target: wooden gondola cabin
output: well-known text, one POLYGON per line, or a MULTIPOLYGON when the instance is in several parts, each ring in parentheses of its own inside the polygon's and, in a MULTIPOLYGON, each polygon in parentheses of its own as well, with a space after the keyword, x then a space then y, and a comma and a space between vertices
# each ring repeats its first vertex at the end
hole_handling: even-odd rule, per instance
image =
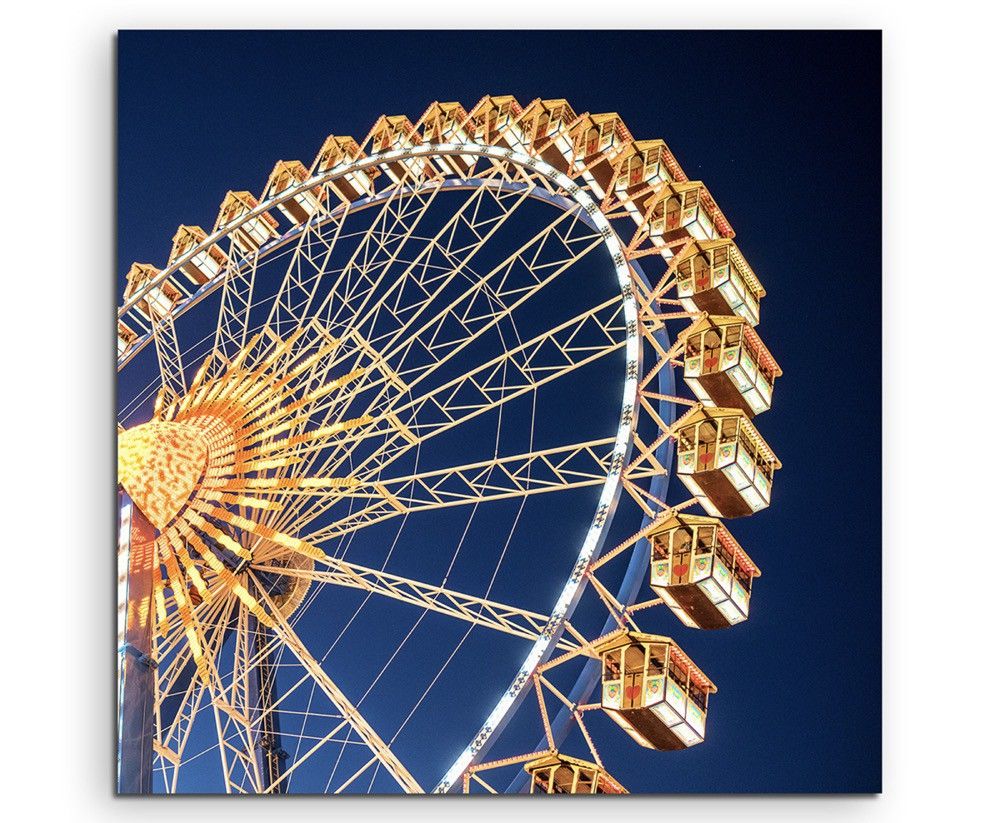
MULTIPOLYGON (((388 116, 383 114, 375 124, 364 141, 365 145, 370 145, 370 153, 377 154, 404 150, 413 148, 422 143, 421 138, 413 124, 405 115, 388 116)), ((409 157, 383 162, 381 166, 395 184, 407 179, 411 183, 420 182, 428 166, 428 160, 423 157, 409 157)))
MULTIPOLYGON (((213 244, 197 253, 179 268, 196 287, 209 282, 220 274, 226 263, 226 255, 217 245, 213 244)), ((207 240, 207 233, 199 226, 187 226, 181 225, 173 238, 171 251, 168 261, 169 266, 189 253, 207 240)))
POLYGON ((615 186, 618 197, 628 205, 636 196, 657 188, 663 183, 683 182, 683 173, 664 141, 660 140, 635 141, 625 149, 619 163, 619 168, 615 186))
POLYGON ((682 239, 692 238, 702 240, 710 240, 719 236, 713 217, 714 210, 707 205, 713 202, 704 184, 699 181, 663 183, 647 195, 639 195, 625 207, 634 207, 643 221, 641 225, 652 241, 658 245, 682 239))
POLYGON ((522 136, 516 120, 523 110, 520 104, 512 95, 486 96, 479 101, 470 112, 470 126, 477 142, 495 146, 502 137, 510 146, 519 143, 522 136))
MULTIPOLYGON (((168 279, 145 292, 137 304, 138 309, 152 322, 169 314, 182 295, 179 289, 168 279)), ((150 264, 133 263, 126 277, 127 283, 123 298, 126 303, 146 289, 160 274, 161 270, 150 264)))
MULTIPOLYGON (((433 102, 415 125, 425 144, 462 144, 474 142, 474 134, 468 113, 459 102, 433 102)), ((442 155, 433 157, 433 163, 445 174, 457 173, 462 176, 469 176, 478 159, 477 155, 442 155)))
MULTIPOLYGON (((324 196, 322 188, 316 187, 304 190, 276 206, 280 212, 291 222, 298 225, 308 222, 322 207, 324 196)), ((265 190, 264 199, 280 196, 284 192, 306 181, 310 175, 303 163, 297 161, 278 161, 271 173, 265 190)))
POLYGON ((524 151, 538 155, 547 163, 563 172, 567 171, 573 160, 573 140, 569 128, 578 117, 566 99, 552 99, 550 100, 535 100, 525 109, 516 121, 521 133, 521 140, 517 147, 524 151))
POLYGON ((617 113, 582 114, 577 120, 570 132, 573 143, 573 158, 578 168, 583 167, 581 175, 595 197, 602 201, 615 180, 616 160, 626 146, 634 142, 631 134, 617 113))
POLYGON ((555 752, 525 763, 524 768, 531 778, 529 794, 628 794, 627 790, 604 769, 594 763, 555 752))
POLYGON ((695 395, 705 406, 739 408, 751 416, 765 411, 771 407, 775 379, 783 373, 751 325, 739 316, 709 316, 695 323, 685 334, 684 379, 695 395))
MULTIPOLYGON (((270 240, 278 235, 278 221, 271 215, 264 212, 242 222, 230 234, 233 246, 244 255, 250 255, 270 240)), ((222 230, 239 221, 260 205, 257 199, 248 191, 229 191, 222 202, 214 231, 222 230)))
POLYGON ((767 294, 761 284, 733 241, 727 238, 707 241, 697 241, 676 258, 677 294, 686 310, 692 312, 706 311, 714 315, 739 315, 755 327, 760 321, 760 300, 767 294))
POLYGON ((716 518, 684 514, 673 514, 648 535, 651 547, 650 586, 684 624, 692 628, 712 629, 725 628, 748 619, 752 580, 760 575, 760 571, 721 521, 716 518))
POLYGON ((602 709, 637 742, 644 747, 665 750, 683 749, 704 742, 709 694, 717 691, 714 685, 671 638, 629 631, 623 629, 596 644, 595 649, 602 661, 602 709))
POLYGON ((117 355, 119 359, 131 348, 138 336, 134 330, 123 321, 119 319, 117 322, 117 355))
POLYGON ((694 407, 676 422, 674 432, 677 443, 677 474, 709 515, 729 518, 746 516, 769 506, 774 472, 782 465, 742 410, 727 408, 709 408, 700 404, 694 407))
MULTIPOLYGON (((310 172, 314 175, 326 174, 339 165, 352 163, 364 156, 360 146, 353 137, 329 135, 324 142, 310 172)), ((376 167, 365 170, 352 171, 333 180, 330 185, 344 203, 349 203, 373 193, 373 181, 380 173, 376 167)))

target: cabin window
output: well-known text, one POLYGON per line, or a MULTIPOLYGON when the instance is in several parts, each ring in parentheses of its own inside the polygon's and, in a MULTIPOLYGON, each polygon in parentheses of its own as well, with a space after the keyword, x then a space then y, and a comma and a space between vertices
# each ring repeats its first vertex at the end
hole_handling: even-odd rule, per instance
POLYGON ((722 339, 720 331, 713 328, 706 331, 703 335, 703 344, 705 356, 702 363, 702 370, 705 372, 713 372, 717 370, 720 362, 722 339))
POLYGON ((669 558, 671 551, 669 541, 673 540, 674 535, 670 534, 665 541, 663 536, 655 537, 652 539, 653 557, 661 561, 669 558))
POLYGON ((701 353, 703 344, 703 335, 692 335, 688 337, 685 352, 687 356, 696 356, 701 353))
POLYGON ((721 443, 730 443, 736 441, 740 430, 740 419, 736 417, 731 417, 722 419, 721 432, 721 443))
POLYGON ((697 451, 697 459, 699 470, 707 470, 714 467, 716 443, 716 436, 717 434, 714 421, 710 420, 699 422, 697 437, 698 442, 697 451))
POLYGON ((669 675, 672 680, 686 690, 687 686, 687 672, 678 665, 672 658, 669 662, 668 667, 669 675))
POLYGON ((691 426, 683 429, 679 432, 678 437, 681 451, 691 451, 694 447, 695 427, 691 426))
POLYGON ((723 246, 715 249, 713 256, 714 267, 718 267, 724 265, 728 262, 728 247, 723 246))
POLYGON ((741 341, 743 326, 742 324, 734 324, 725 328, 725 346, 728 347, 739 345, 741 341))
POLYGON ((707 693, 702 688, 692 685, 689 691, 689 699, 704 711, 707 706, 707 693))
POLYGON ((681 204, 679 198, 675 197, 670 197, 666 202, 664 208, 665 222, 666 228, 676 228, 680 222, 681 204))
POLYGON ((646 673, 650 676, 659 676, 664 674, 667 660, 667 648, 665 644, 651 644, 649 647, 649 661, 646 673))
POLYGON ((711 288, 711 267, 707 256, 703 254, 699 254, 694 258, 693 265, 693 269, 696 291, 704 291, 711 288))
POLYGON ((604 672, 603 677, 605 681, 612 681, 620 679, 620 671, 619 650, 608 652, 604 655, 604 672))
POLYGON ((626 675, 640 675, 644 673, 646 665, 646 660, 645 647, 640 644, 634 644, 627 647, 625 653, 625 671, 626 675))
POLYGON ((715 536, 716 526, 700 526, 696 528, 697 537, 696 546, 699 553, 712 550, 715 545, 715 536))
POLYGON ((629 160, 628 185, 633 186, 640 184, 643 180, 643 162, 641 157, 636 156, 629 160))
POLYGON ((674 532, 673 539, 673 544, 672 548, 674 553, 690 551, 692 540, 692 536, 689 530, 685 528, 679 528, 674 532))

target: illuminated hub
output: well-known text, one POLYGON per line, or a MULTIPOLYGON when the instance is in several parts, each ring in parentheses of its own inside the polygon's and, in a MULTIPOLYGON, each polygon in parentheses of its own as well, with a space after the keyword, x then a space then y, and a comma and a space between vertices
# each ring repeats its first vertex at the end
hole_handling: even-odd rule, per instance
POLYGON ((118 480, 154 527, 162 529, 173 520, 193 494, 206 469, 208 458, 208 447, 199 428, 192 425, 155 421, 125 431, 118 438, 118 480))
MULTIPOLYGON (((233 592, 265 626, 273 625, 273 617, 262 604, 262 595, 271 600, 277 611, 287 616, 302 603, 310 583, 301 573, 311 571, 315 560, 325 558, 323 550, 269 525, 268 515, 283 508, 288 499, 306 489, 339 493, 355 486, 351 478, 301 476, 294 470, 303 450, 373 422, 368 418, 346 420, 306 432, 304 427, 314 406, 363 376, 363 368, 302 390, 299 380, 309 383, 310 367, 335 351, 340 342, 326 336, 309 336, 301 328, 285 338, 257 336, 246 348, 260 352, 252 364, 239 359, 214 378, 208 378, 211 357, 199 370, 188 393, 168 404, 158 397, 154 420, 119 433, 117 480, 157 531, 156 548, 171 590, 184 608, 210 599, 219 588, 233 592), (251 587, 244 573, 249 562, 265 561, 268 568, 255 572, 251 587)), ((158 592, 161 616, 165 613, 163 585, 158 592)))

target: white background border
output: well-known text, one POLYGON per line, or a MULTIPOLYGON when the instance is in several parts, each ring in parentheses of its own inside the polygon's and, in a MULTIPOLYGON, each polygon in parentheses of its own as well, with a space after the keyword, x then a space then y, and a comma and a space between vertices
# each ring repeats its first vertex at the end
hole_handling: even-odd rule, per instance
MULTIPOLYGON (((2 769, 8 813, 72 820, 330 817, 382 812, 440 820, 562 817, 568 807, 522 800, 291 800, 279 807, 268 801, 117 801, 111 796, 113 661, 106 644, 113 626, 111 581, 113 441, 114 187, 114 31, 119 28, 165 27, 246 28, 407 27, 563 27, 573 20, 679 28, 884 28, 884 570, 884 796, 877 798, 646 797, 629 799, 617 814, 700 820, 895 820, 988 815, 997 778, 996 606, 988 599, 996 579, 958 579, 932 545, 931 526, 955 528, 944 551, 968 546, 990 571, 997 567, 995 515, 999 454, 985 450, 961 480, 939 470, 941 450, 959 445, 935 432, 935 419, 964 409, 995 416, 999 407, 971 390, 997 380, 986 353, 996 349, 999 269, 996 258, 974 254, 957 227, 972 227, 970 242, 992 242, 997 230, 997 13, 984 3, 781 2, 744 3, 716 0, 707 12, 690 3, 622 18, 613 4, 506 2, 502 15, 469 4, 377 2, 377 20, 333 2, 219 2, 121 3, 93 0, 83 3, 32 2, 6 6, 3 38, 5 199, 2 320, 4 459, 4 616, 2 769), (930 673, 951 669, 950 697, 965 701, 963 713, 932 696, 930 673), (961 357, 948 344, 956 334, 969 336, 961 357)), ((611 814, 608 802, 572 802, 573 816, 597 821, 611 814)), ((844 288, 858 288, 859 311, 865 310, 863 285, 850 280, 846 266, 844 288)))

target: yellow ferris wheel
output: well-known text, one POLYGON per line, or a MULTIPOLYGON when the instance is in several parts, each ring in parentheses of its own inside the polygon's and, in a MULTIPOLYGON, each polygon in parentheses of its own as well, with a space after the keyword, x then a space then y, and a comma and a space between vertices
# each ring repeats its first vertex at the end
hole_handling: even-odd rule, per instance
POLYGON ((719 629, 745 621, 757 567, 720 519, 747 516, 769 505, 777 459, 752 420, 770 407, 780 369, 756 332, 764 289, 732 239, 734 232, 702 182, 689 180, 662 140, 635 140, 617 114, 577 114, 566 101, 486 96, 468 111, 458 103, 432 103, 417 120, 382 115, 364 139, 329 135, 311 164, 279 160, 259 195, 228 191, 212 230, 180 225, 164 265, 133 263, 118 313, 119 427, 119 791, 279 793, 500 791, 620 793, 626 790, 605 768, 587 718, 602 712, 644 748, 683 749, 705 740, 708 698, 717 688, 671 637, 642 631, 638 613, 672 612, 686 628, 719 629), (673 474, 685 490, 679 498, 667 485, 673 474))

